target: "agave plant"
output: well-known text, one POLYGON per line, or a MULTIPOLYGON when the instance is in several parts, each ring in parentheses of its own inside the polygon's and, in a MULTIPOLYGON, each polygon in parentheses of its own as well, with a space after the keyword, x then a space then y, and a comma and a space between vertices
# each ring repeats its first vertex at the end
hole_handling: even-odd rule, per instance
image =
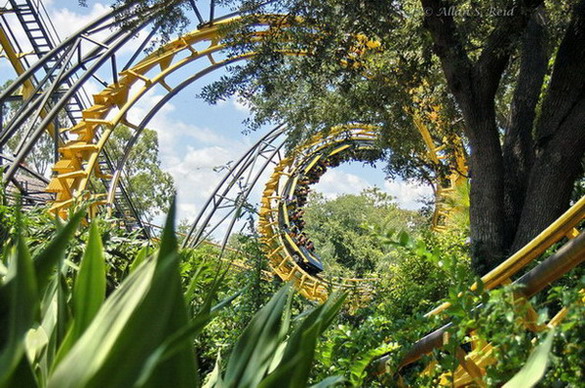
MULTIPOLYGON (((22 230, 22 221, 17 219, 15 240, 4 247, 2 261, 7 270, 2 276, 0 286, 0 387, 197 387, 204 383, 211 387, 270 387, 283 384, 292 387, 307 387, 317 339, 334 318, 342 305, 345 296, 339 295, 295 319, 291 319, 291 287, 285 286, 256 314, 235 345, 224 368, 218 358, 216 369, 208 377, 200 376, 193 342, 223 307, 231 302, 238 294, 217 302, 217 291, 223 277, 219 274, 204 295, 194 295, 196 277, 184 292, 179 273, 179 256, 174 228, 176 208, 172 205, 158 248, 150 253, 144 248, 132 261, 130 273, 106 299, 106 267, 98 222, 94 221, 90 227, 89 237, 79 267, 66 261, 67 248, 85 216, 85 210, 76 212, 43 249, 32 257, 22 230), (201 301, 193 308, 194 299, 201 301)), ((338 384, 338 377, 322 381, 321 386, 338 384)))

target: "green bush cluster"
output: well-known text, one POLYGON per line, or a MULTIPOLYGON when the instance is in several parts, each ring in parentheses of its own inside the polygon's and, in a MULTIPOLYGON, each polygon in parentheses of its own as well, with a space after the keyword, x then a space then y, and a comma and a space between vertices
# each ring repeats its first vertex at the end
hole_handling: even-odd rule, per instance
POLYGON ((515 287, 508 286, 488 292, 480 287, 475 291, 470 291, 469 286, 475 279, 465 255, 467 246, 462 234, 425 234, 419 238, 402 232, 377 230, 378 238, 392 251, 393 260, 377 289, 373 299, 364 303, 365 307, 353 313, 342 312, 337 323, 326 334, 326 339, 319 345, 315 378, 319 379, 328 374, 342 374, 352 386, 397 386, 399 375, 401 383, 418 387, 436 387, 442 376, 454 371, 460 365, 455 355, 458 346, 470 350, 470 332, 474 333, 474 339, 494 345, 496 363, 488 367, 484 382, 488 386, 500 386, 508 382, 510 387, 527 387, 529 379, 522 374, 535 376, 537 369, 542 371, 540 386, 561 387, 582 387, 585 354, 583 322, 585 279, 582 268, 575 269, 554 287, 529 300, 538 314, 537 325, 547 322, 564 306, 569 306, 569 312, 555 332, 545 330, 537 333, 527 330, 525 323, 527 305, 519 305, 514 295, 515 287), (449 330, 450 342, 446 347, 401 370, 399 374, 390 373, 378 376, 372 363, 382 355, 390 355, 386 369, 396 372, 402 359, 416 341, 449 322, 454 323, 449 330), (428 318, 423 315, 443 302, 448 302, 452 305, 439 316, 428 318), (430 362, 434 362, 433 368, 421 373, 430 362), (550 347, 542 346, 550 334, 550 347), (521 381, 521 385, 513 385, 514 376, 521 381), (540 361, 533 361, 537 353, 541 354, 540 361))

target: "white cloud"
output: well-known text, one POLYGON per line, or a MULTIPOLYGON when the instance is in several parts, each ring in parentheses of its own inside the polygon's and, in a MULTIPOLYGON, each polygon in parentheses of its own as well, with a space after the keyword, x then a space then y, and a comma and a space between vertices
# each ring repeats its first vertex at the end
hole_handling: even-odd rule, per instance
MULTIPOLYGON (((87 12, 76 12, 76 10, 83 11, 75 7, 69 9, 65 8, 51 9, 51 7, 47 7, 52 22, 60 38, 63 39, 71 35, 76 32, 87 24, 110 11, 111 9, 108 5, 97 2, 92 4, 91 9, 87 12)), ((110 31, 106 30, 98 35, 96 35, 102 38, 109 35, 110 31)))
MULTIPOLYGON (((187 123, 176 118, 176 106, 170 102, 166 102, 147 125, 148 128, 156 130, 158 134, 161 154, 164 163, 167 155, 176 155, 178 151, 187 144, 197 143, 206 146, 218 144, 234 144, 233 140, 228 139, 209 128, 195 125, 187 123)), ((128 112, 128 117, 131 123, 138 125, 150 110, 163 98, 163 94, 158 94, 154 89, 150 89, 128 112)), ((134 94, 139 85, 135 85, 130 91, 130 95, 134 94)))
POLYGON ((184 216, 193 217, 195 212, 199 210, 202 204, 212 193, 214 189, 219 182, 223 173, 214 171, 216 167, 223 165, 229 161, 232 155, 228 149, 218 146, 214 146, 196 149, 190 145, 185 156, 166 156, 167 171, 171 173, 177 185, 179 197, 184 209, 193 214, 181 215, 184 216))
POLYGON ((414 210, 419 208, 422 206, 421 199, 432 197, 433 191, 429 185, 424 185, 394 180, 396 181, 386 181, 384 184, 384 190, 388 193, 393 196, 402 208, 414 210))
MULTIPOLYGON (((250 139, 243 139, 238 136, 227 138, 209 128, 201 127, 187 123, 176 117, 176 107, 171 103, 166 103, 146 126, 157 131, 159 138, 160 155, 163 167, 167 171, 173 176, 178 192, 179 203, 178 207, 180 219, 187 218, 192 221, 227 171, 217 171, 218 167, 224 166, 229 162, 239 159, 249 145, 250 139)), ((150 109, 162 98, 162 94, 157 94, 152 88, 137 103, 127 114, 131 123, 138 124, 150 109)))
POLYGON ((342 194, 359 194, 362 190, 371 186, 366 180, 356 175, 342 171, 341 169, 330 169, 321 178, 319 182, 312 187, 316 191, 321 192, 327 199, 333 199, 342 194))
MULTIPOLYGON (((357 195, 365 189, 374 186, 373 184, 363 177, 343 171, 343 167, 327 171, 321 178, 319 182, 312 187, 316 191, 321 193, 328 199, 334 199, 343 194, 352 194, 357 195)), ((418 209, 422 206, 421 199, 432 197, 433 193, 431 186, 395 180, 396 181, 384 181, 382 190, 393 196, 400 207, 413 210, 418 209)))

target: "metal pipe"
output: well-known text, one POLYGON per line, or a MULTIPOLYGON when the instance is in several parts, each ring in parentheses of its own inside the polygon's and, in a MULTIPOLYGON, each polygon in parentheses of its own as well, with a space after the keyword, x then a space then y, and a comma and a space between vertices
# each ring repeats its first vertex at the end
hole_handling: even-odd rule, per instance
MULTIPOLYGON (((47 126, 58 113, 66 102, 76 93, 77 89, 81 87, 111 56, 114 53, 129 40, 131 39, 133 35, 151 21, 147 20, 137 26, 135 30, 129 31, 126 35, 104 52, 98 60, 90 66, 87 72, 80 76, 79 80, 68 89, 60 100, 58 104, 53 107, 33 133, 30 140, 16 157, 15 161, 17 164, 22 162, 47 126)), ((13 165, 8 169, 3 178, 4 185, 6 184, 14 174, 17 168, 13 165)))
POLYGON ((91 22, 64 40, 57 46, 44 55, 41 59, 30 67, 23 73, 6 89, 0 94, 0 100, 3 100, 7 96, 12 94, 27 80, 36 72, 45 65, 47 61, 57 54, 65 47, 73 43, 82 34, 86 31, 100 24, 108 19, 113 17, 126 7, 122 7, 118 9, 110 11, 97 19, 91 22))
MULTIPOLYGON (((54 66, 35 87, 33 93, 23 103, 12 119, 0 133, 1 138, 0 141, 4 145, 14 133, 29 117, 32 112, 40 103, 42 98, 46 91, 39 93, 44 85, 58 66, 54 66)), ((87 70, 85 63, 99 57, 99 53, 105 49, 100 46, 95 48, 88 53, 74 66, 68 68, 62 77, 63 82, 69 82, 79 69, 87 70)), ((104 40, 109 44, 128 32, 120 30, 113 33, 104 40)), ((40 60, 51 60, 45 56, 40 60)), ((0 101, 3 101, 3 97, 0 94, 0 101)), ((63 51, 65 47, 61 45, 63 51)))

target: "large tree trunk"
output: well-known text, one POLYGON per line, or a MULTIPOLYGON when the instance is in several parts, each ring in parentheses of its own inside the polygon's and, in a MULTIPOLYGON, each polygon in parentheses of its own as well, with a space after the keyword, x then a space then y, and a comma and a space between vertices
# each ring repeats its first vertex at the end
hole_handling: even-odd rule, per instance
MULTIPOLYGON (((532 170, 525 203, 516 237, 511 251, 515 252, 537 235, 560 216, 568 207, 576 179, 583 173, 582 166, 582 160, 585 153, 585 97, 580 103, 574 106, 575 112, 565 123, 564 127, 560 129, 555 137, 547 142, 540 150, 532 170)), ((582 71, 585 72, 585 65, 582 71)))
POLYGON ((542 109, 542 113, 537 128, 537 156, 531 172, 526 198, 519 225, 512 248, 512 253, 522 247, 563 213, 568 207, 575 181, 582 172, 582 160, 585 153, 585 0, 581 0, 574 10, 573 17, 557 53, 553 74, 542 109))
POLYGON ((503 160, 505 173, 504 180, 504 190, 505 224, 506 228, 504 245, 507 249, 512 245, 518 226, 526 195, 530 173, 534 160, 534 150, 533 131, 536 114, 536 108, 539 100, 544 79, 547 70, 549 57, 546 45, 546 30, 544 24, 544 9, 540 9, 531 18, 522 41, 519 72, 511 107, 511 115, 504 138, 503 147, 503 160))
POLYGON ((503 168, 500 144, 496 129, 495 119, 485 118, 480 122, 475 122, 469 117, 466 121, 471 123, 478 132, 471 140, 470 171, 471 180, 470 203, 470 228, 472 264, 478 274, 483 274, 487 272, 502 260, 504 253, 505 231, 504 223, 503 168))

